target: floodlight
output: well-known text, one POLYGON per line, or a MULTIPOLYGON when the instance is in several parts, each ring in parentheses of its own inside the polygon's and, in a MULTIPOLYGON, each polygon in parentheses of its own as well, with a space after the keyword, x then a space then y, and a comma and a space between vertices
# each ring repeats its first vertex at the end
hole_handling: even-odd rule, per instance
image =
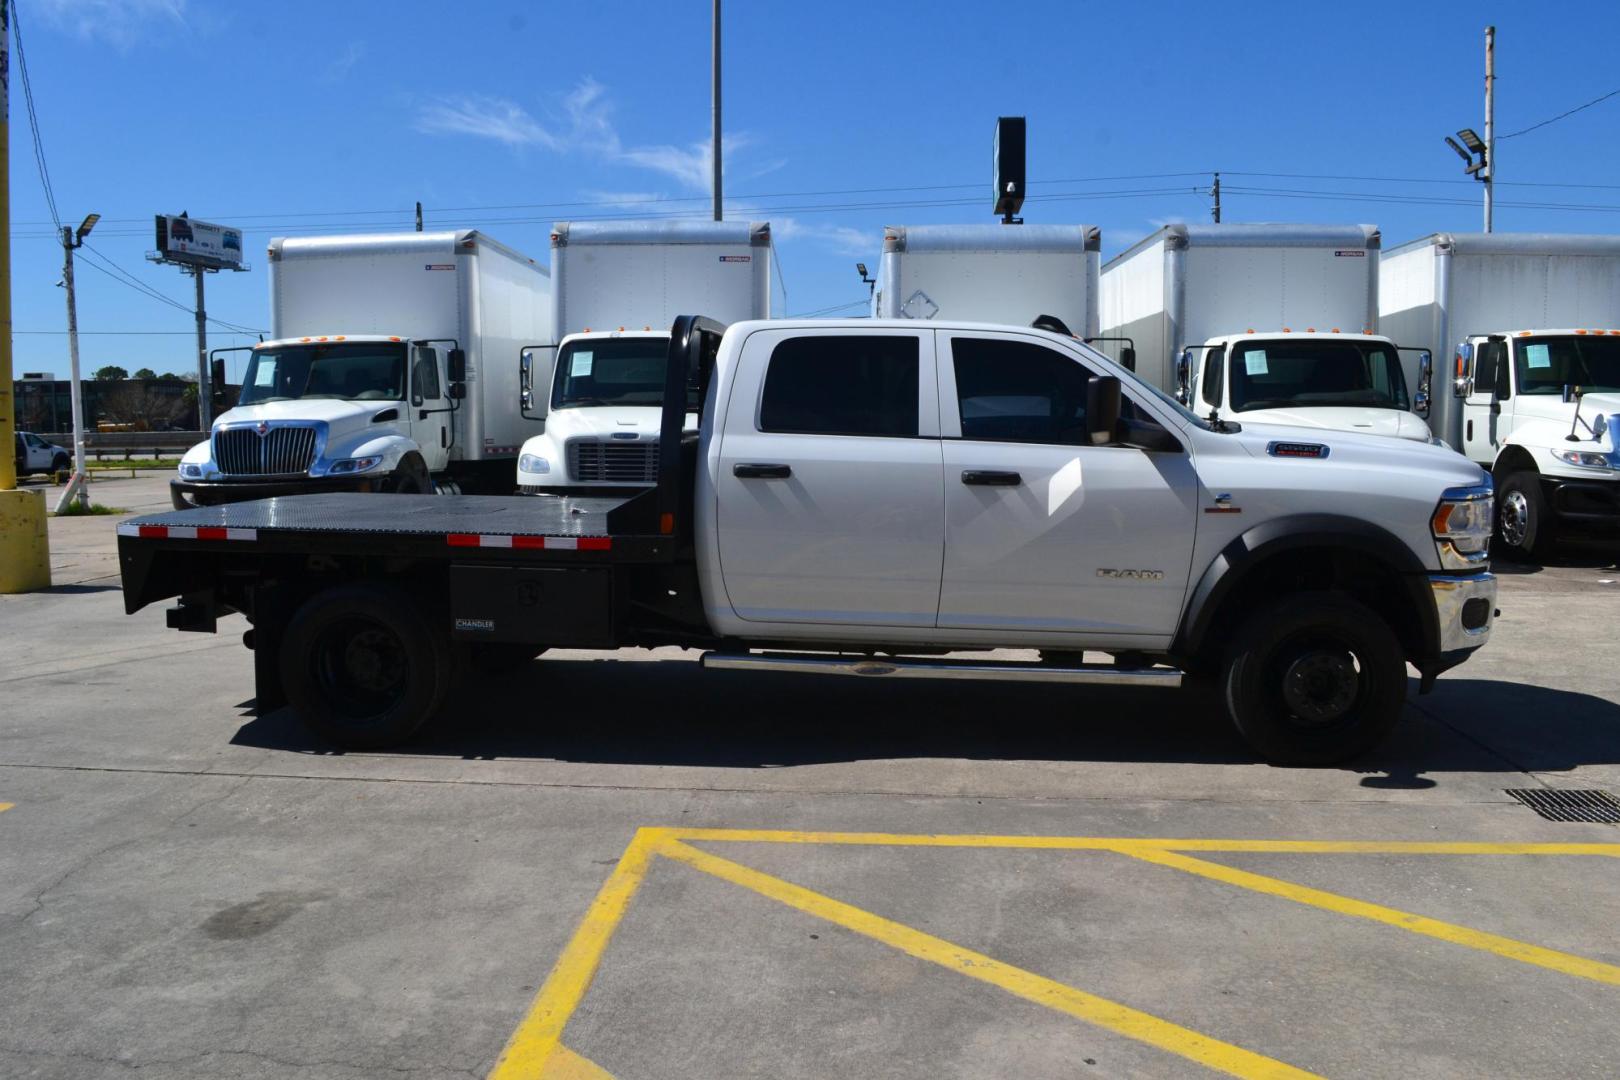
POLYGON ((867 266, 863 263, 857 262, 857 271, 864 280, 868 275, 867 266))
POLYGON ((1456 133, 1471 153, 1483 154, 1486 148, 1484 143, 1473 129, 1462 129, 1456 133))
POLYGON ((77 240, 82 242, 86 238, 98 222, 101 215, 93 213, 86 217, 76 231, 75 235, 77 240))
POLYGON ((1456 141, 1450 137, 1445 137, 1444 141, 1469 165, 1473 164, 1472 156, 1460 145, 1456 141))

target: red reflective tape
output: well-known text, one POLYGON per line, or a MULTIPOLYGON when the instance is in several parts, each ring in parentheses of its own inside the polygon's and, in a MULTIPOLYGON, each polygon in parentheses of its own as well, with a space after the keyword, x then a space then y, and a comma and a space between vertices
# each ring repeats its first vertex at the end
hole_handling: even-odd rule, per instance
POLYGON ((479 538, 477 534, 454 533, 445 535, 448 546, 465 547, 479 547, 479 538))
POLYGON ((542 549, 546 547, 545 536, 532 536, 514 535, 512 539, 512 547, 522 549, 542 549))
POLYGON ((202 540, 224 540, 228 539, 227 529, 223 527, 205 527, 199 526, 197 529, 197 539, 202 540))
POLYGON ((577 549, 582 550, 610 550, 612 542, 610 537, 580 537, 577 542, 577 549))
POLYGON ((160 526, 152 526, 140 525, 138 535, 142 538, 166 538, 168 534, 168 527, 160 526))

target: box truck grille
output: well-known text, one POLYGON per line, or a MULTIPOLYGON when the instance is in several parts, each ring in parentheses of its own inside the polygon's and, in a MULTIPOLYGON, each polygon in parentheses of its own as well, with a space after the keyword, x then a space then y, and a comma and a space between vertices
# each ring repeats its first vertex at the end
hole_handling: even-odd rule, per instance
POLYGON ((569 474, 576 482, 608 482, 634 484, 652 484, 657 482, 659 452, 657 443, 612 443, 588 439, 573 439, 567 445, 569 474))
POLYGON ((306 473, 314 460, 316 452, 316 429, 308 426, 279 426, 270 428, 262 437, 254 427, 218 430, 213 436, 213 457, 222 473, 228 476, 274 476, 306 473))

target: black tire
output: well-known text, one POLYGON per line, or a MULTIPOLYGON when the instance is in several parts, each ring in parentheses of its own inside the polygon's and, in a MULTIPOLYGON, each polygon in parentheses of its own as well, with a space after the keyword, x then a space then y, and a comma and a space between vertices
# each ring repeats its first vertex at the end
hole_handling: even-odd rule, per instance
POLYGON ((1554 531, 1539 476, 1534 470, 1521 470, 1508 474, 1498 487, 1496 503, 1495 553, 1522 560, 1532 560, 1545 554, 1555 543, 1554 531))
POLYGON ((281 645, 280 666, 286 698, 317 735, 347 749, 374 749, 397 745, 409 738, 439 710, 450 683, 450 651, 447 637, 434 631, 425 613, 399 588, 382 584, 362 583, 334 587, 311 598, 293 616, 281 645))
POLYGON ((392 477, 389 487, 389 492, 397 494, 426 494, 427 490, 422 479, 413 471, 403 466, 392 477))
POLYGON ((1229 713, 1244 739, 1268 760, 1278 764, 1326 765, 1358 755, 1381 743, 1400 719, 1406 691, 1406 666, 1400 643, 1388 625, 1373 611, 1339 593, 1299 593, 1256 611, 1240 626, 1227 653, 1221 682, 1229 713))
POLYGON ((53 457, 51 469, 53 475, 59 473, 68 471, 71 467, 71 459, 65 454, 58 454, 53 457))

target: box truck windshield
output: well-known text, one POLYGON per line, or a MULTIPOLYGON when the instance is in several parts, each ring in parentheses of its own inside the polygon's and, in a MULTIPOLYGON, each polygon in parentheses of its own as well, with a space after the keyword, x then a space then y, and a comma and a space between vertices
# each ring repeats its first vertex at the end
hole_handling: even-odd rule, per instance
POLYGON ((1231 399, 1234 411, 1295 407, 1332 406, 1371 407, 1410 410, 1410 403, 1398 353, 1386 345, 1348 341, 1289 341, 1270 338, 1263 341, 1234 343, 1231 365, 1231 399))
POLYGON ((249 405, 297 399, 400 400, 404 398, 406 346, 402 343, 346 343, 285 346, 254 351, 244 376, 239 405, 249 405))
POLYGON ((1517 385, 1521 394, 1560 395, 1566 385, 1581 387, 1584 392, 1620 392, 1620 338, 1588 336, 1561 335, 1516 338, 1517 385))
MULTIPOLYGON (((661 407, 665 380, 665 366, 669 346, 667 336, 587 340, 565 343, 559 353, 550 408, 557 410, 573 407, 610 406, 628 406, 661 407)), ((695 409, 698 404, 693 393, 689 390, 689 407, 695 409)))

